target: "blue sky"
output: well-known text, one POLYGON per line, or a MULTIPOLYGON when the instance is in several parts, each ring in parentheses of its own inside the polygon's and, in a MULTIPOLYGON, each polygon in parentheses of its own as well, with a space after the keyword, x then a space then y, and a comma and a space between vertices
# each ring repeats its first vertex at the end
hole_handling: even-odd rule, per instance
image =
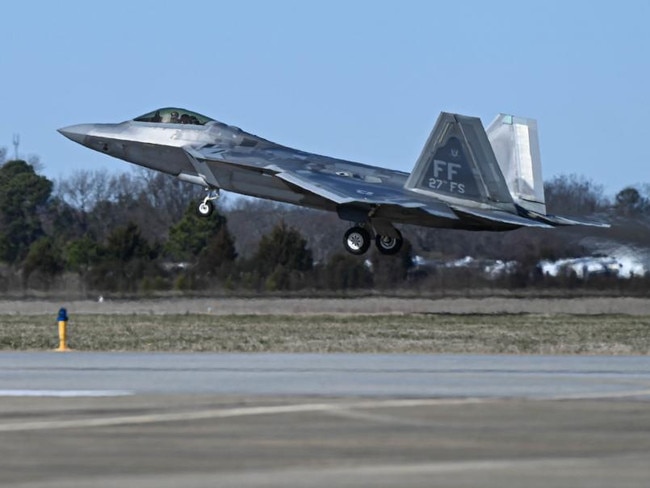
POLYGON ((650 183, 650 94, 650 1, 452 1, 191 1, 22 1, 3 4, 3 24, 0 30, 0 110, 0 144, 13 156, 12 135, 20 134, 20 156, 39 155, 45 175, 58 180, 80 169, 128 170, 128 164, 88 150, 60 136, 54 129, 67 125, 90 122, 119 122, 163 106, 180 106, 238 126, 269 139, 305 150, 410 172, 440 110, 480 116, 486 126, 499 111, 538 119, 545 180, 557 175, 576 173, 603 185, 610 196, 627 185, 650 183))

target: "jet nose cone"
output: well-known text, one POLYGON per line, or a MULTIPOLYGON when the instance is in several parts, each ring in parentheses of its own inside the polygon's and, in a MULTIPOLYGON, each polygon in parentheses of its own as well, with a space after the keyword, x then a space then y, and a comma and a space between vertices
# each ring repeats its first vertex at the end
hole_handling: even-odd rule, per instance
POLYGON ((77 143, 84 145, 85 140, 89 133, 93 128, 93 124, 80 124, 62 128, 58 130, 61 134, 77 143))

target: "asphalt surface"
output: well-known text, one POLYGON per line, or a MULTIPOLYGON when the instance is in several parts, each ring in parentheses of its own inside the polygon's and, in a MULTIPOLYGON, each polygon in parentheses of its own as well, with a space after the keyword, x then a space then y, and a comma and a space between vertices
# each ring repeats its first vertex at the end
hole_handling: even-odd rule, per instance
POLYGON ((650 357, 390 355, 186 354, 84 353, 0 353, 0 486, 7 487, 241 487, 408 486, 647 487, 650 479, 650 357))

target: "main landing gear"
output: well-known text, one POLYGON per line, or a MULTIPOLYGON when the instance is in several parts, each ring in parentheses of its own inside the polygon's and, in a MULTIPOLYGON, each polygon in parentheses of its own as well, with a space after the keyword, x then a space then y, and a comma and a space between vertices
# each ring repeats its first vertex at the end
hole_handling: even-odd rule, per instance
MULTIPOLYGON (((367 252, 371 243, 371 234, 367 229, 361 226, 354 226, 347 231, 344 235, 343 242, 345 249, 352 254, 357 255, 361 255, 367 252)), ((395 236, 391 236, 376 234, 375 239, 375 244, 379 252, 385 255, 393 255, 398 253, 402 247, 403 241, 402 236, 398 229, 393 229, 396 234, 395 236)))
POLYGON ((201 217, 209 217, 214 211, 215 207, 213 201, 219 198, 220 194, 218 189, 214 189, 212 190, 208 190, 208 193, 201 203, 197 206, 197 214, 201 217))
POLYGON ((356 226, 347 230, 344 236, 343 242, 347 251, 355 255, 362 255, 369 249, 371 240, 370 234, 364 227, 356 226))

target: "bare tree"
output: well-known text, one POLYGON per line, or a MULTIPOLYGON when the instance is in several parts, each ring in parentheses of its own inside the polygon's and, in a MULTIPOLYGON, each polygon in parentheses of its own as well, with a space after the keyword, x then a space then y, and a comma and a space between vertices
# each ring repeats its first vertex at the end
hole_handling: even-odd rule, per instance
POLYGON ((134 173, 142 182, 142 190, 144 193, 144 197, 152 208, 155 209, 157 215, 165 220, 168 227, 182 218, 186 209, 190 203, 202 199, 205 192, 201 187, 180 180, 176 177, 144 168, 137 168, 134 173))
POLYGON ((548 212, 566 215, 585 216, 606 210, 611 204, 604 195, 604 189, 602 185, 598 185, 582 176, 572 174, 570 175, 560 175, 545 183, 545 187, 546 203, 548 212))
POLYGON ((57 183, 55 192, 63 201, 82 212, 86 213, 90 211, 99 203, 110 199, 112 195, 111 180, 109 173, 105 170, 97 170, 93 171, 85 170, 79 170, 74 172, 71 176, 57 183))

